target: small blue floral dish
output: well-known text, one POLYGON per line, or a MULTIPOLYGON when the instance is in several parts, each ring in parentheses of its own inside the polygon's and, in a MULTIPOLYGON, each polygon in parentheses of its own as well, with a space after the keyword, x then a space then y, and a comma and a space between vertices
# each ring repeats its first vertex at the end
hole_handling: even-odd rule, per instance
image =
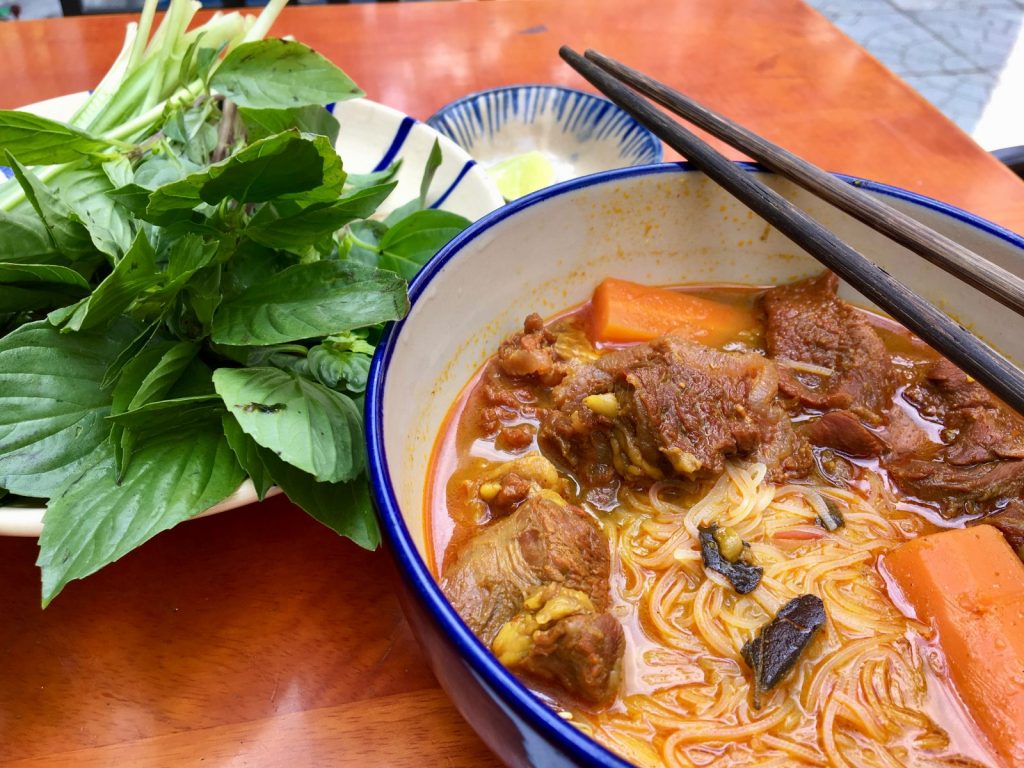
POLYGON ((554 183, 606 170, 662 162, 662 144, 655 135, 610 101, 587 92, 555 85, 514 85, 472 93, 445 106, 427 120, 429 126, 461 147, 489 171, 508 200, 554 183))

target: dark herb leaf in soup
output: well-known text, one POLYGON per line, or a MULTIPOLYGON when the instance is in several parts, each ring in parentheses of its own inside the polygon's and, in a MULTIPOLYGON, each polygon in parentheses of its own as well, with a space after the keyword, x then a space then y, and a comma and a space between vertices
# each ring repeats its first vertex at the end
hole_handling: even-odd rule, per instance
POLYGON ((780 609, 775 618, 761 629, 758 636, 744 645, 741 652, 745 660, 754 672, 754 706, 759 709, 761 693, 773 689, 793 667, 818 630, 824 625, 826 617, 822 600, 814 595, 803 595, 792 600, 780 609))
POLYGON ((715 523, 709 526, 698 528, 702 559, 706 567, 724 575, 730 582, 739 594, 747 594, 755 589, 760 582, 763 571, 762 567, 744 562, 738 559, 732 561, 724 556, 715 535, 719 528, 715 523))

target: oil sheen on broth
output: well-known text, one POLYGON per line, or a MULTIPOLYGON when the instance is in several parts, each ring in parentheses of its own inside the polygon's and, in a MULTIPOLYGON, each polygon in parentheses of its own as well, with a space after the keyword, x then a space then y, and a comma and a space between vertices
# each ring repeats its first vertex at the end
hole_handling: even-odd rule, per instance
POLYGON ((837 299, 835 277, 827 275, 781 288, 705 285, 653 290, 619 281, 601 285, 594 300, 542 326, 535 316, 476 374, 452 409, 430 462, 426 504, 434 570, 459 612, 499 658, 577 727, 639 766, 811 766, 1000 765, 951 682, 933 627, 917 619, 878 565, 886 553, 917 537, 984 519, 1002 529, 1013 545, 1021 488, 1013 448, 1022 435, 1015 417, 899 325, 837 299), (1000 493, 972 491, 966 472, 1000 464, 1000 493), (992 413, 1010 427, 991 435, 992 413), (927 475, 925 461, 955 475, 927 475))

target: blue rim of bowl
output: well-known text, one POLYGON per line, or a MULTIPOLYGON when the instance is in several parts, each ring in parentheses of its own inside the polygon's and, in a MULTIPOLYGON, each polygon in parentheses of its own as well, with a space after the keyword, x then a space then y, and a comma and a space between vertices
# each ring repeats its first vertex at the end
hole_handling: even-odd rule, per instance
MULTIPOLYGON (((662 142, 653 132, 607 98, 585 90, 560 85, 544 83, 522 83, 474 91, 446 104, 425 120, 429 126, 449 139, 468 152, 457 140, 439 127, 435 121, 441 121, 460 108, 487 95, 513 91, 523 89, 542 89, 569 94, 575 94, 595 102, 605 103, 615 110, 621 113, 626 122, 644 138, 643 144, 651 155, 652 161, 644 164, 660 164, 664 156, 664 148, 662 142)), ((642 167, 638 165, 630 167, 642 167)))
MULTIPOLYGON (((418 553, 400 511, 391 481, 384 449, 382 400, 386 375, 396 343, 404 325, 404 320, 388 325, 371 364, 366 393, 366 423, 369 476, 373 495, 387 540, 406 581, 449 639, 453 641, 473 672, 497 693, 502 702, 533 728, 560 744, 575 759, 583 764, 628 768, 632 766, 561 718, 505 669, 464 623, 446 599, 422 557, 418 553)), ((685 162, 630 167, 597 173, 559 183, 526 196, 483 217, 452 240, 425 265, 409 286, 410 306, 414 305, 434 277, 476 237, 519 212, 544 201, 582 188, 633 177, 666 173, 697 172, 696 168, 685 162)), ((892 186, 848 175, 834 174, 839 178, 862 189, 915 204, 941 213, 1009 243, 1024 251, 1024 238, 994 223, 951 205, 892 186)), ((773 173, 757 163, 736 163, 749 172, 773 173)))

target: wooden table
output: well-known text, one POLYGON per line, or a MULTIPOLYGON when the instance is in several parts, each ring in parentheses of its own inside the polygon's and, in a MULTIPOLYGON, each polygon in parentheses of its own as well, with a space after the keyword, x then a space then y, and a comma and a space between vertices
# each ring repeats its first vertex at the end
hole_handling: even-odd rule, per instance
MULTIPOLYGON (((456 713, 428 670, 392 593, 394 573, 385 553, 366 553, 320 527, 282 499, 182 525, 86 581, 71 584, 46 612, 40 612, 33 540, 0 539, 0 761, 20 765, 181 765, 488 766, 497 762, 456 713)), ((555 54, 560 43, 605 50, 675 85, 827 168, 900 185, 973 210, 1017 231, 1024 231, 1024 186, 926 102, 800 0, 508 0, 497 3, 440 3, 288 8, 274 31, 293 35, 340 63, 373 98, 423 118, 451 99, 472 90, 516 82, 581 83, 555 54)), ((94 86, 119 47, 125 16, 0 24, 0 106, 5 108, 94 86)))

